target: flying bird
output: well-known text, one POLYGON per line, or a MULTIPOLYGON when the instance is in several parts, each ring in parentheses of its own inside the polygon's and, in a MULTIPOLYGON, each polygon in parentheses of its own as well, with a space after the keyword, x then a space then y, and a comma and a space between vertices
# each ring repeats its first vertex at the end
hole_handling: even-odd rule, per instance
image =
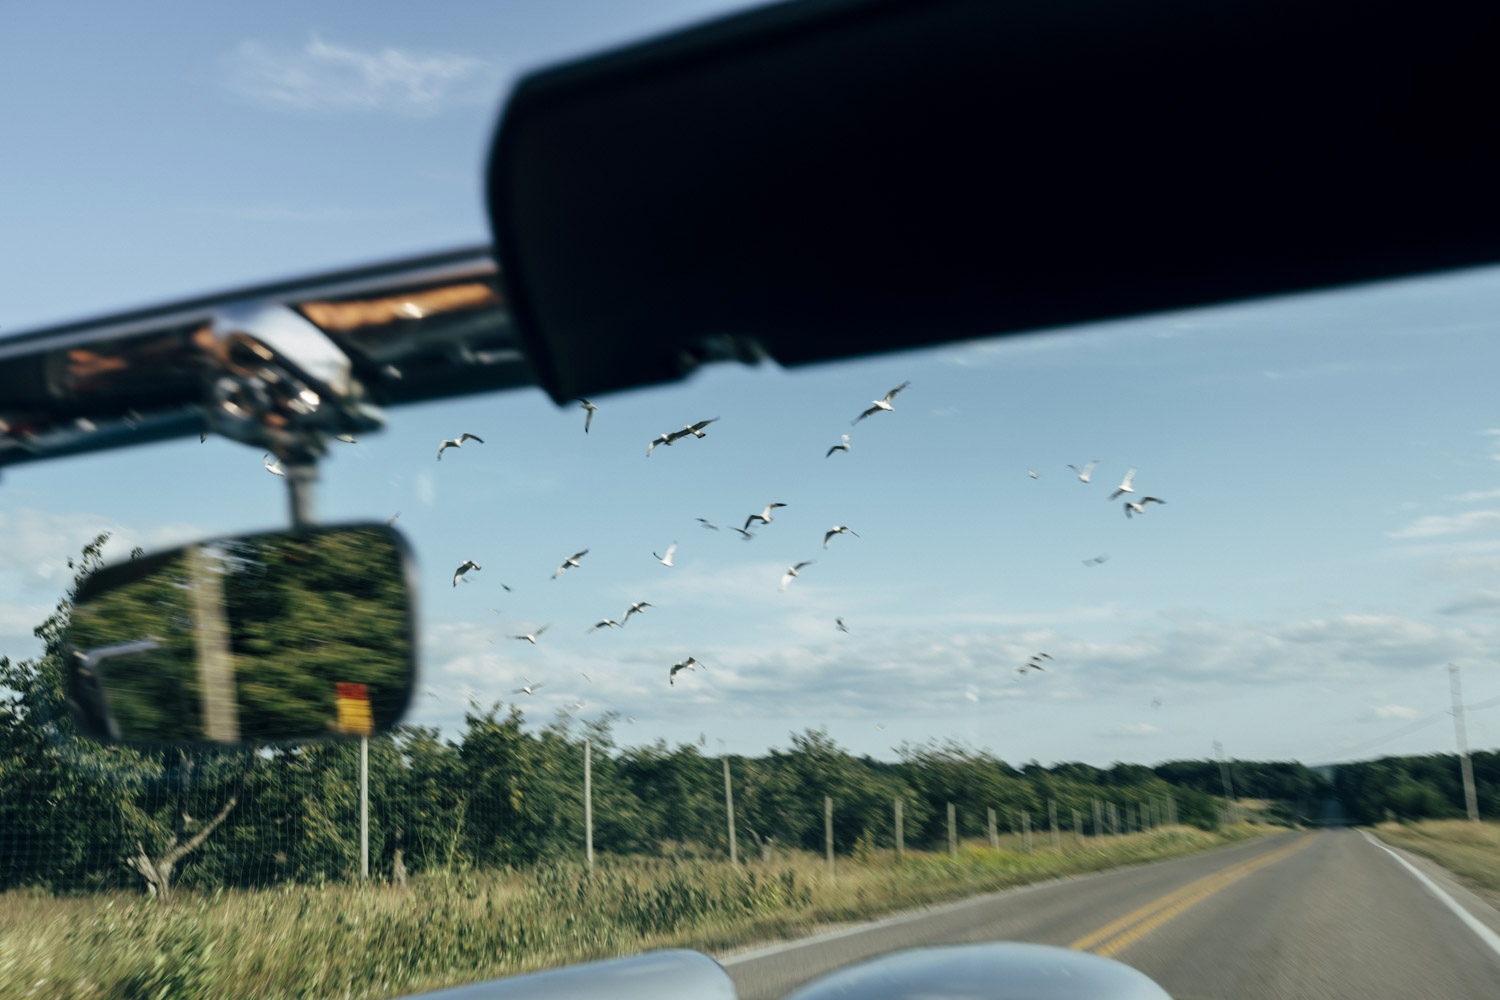
POLYGON ((785 575, 781 579, 780 588, 783 592, 791 581, 799 575, 798 571, 806 566, 811 565, 814 561, 804 561, 790 566, 785 575))
POLYGON ((453 577, 453 586, 455 587, 461 578, 471 570, 481 570, 480 566, 472 560, 465 560, 457 569, 453 577))
POLYGON ((1125 513, 1127 517, 1133 517, 1132 513, 1144 515, 1145 511, 1145 505, 1153 502, 1164 505, 1165 501, 1157 498, 1148 496, 1143 498, 1139 503, 1127 501, 1124 502, 1125 513))
POLYGON ((850 452, 851 450, 849 434, 841 434, 842 442, 830 447, 826 453, 825 458, 829 457, 836 451, 850 452))
POLYGON ((386 521, 386 526, 392 526, 400 515, 399 511, 386 521))
POLYGON ((1131 484, 1134 476, 1138 470, 1134 467, 1131 467, 1124 477, 1121 483, 1109 497, 1108 500, 1112 501, 1118 498, 1121 494, 1135 492, 1131 484))
POLYGON ((592 683, 591 679, 588 674, 582 671, 578 671, 578 674, 590 683, 592 683))
POLYGON ((712 530, 719 530, 718 526, 703 518, 695 518, 705 529, 712 530))
POLYGON ((282 460, 278 457, 273 464, 270 460, 271 456, 266 453, 263 457, 264 466, 267 471, 274 475, 285 477, 285 473, 282 466, 282 460))
POLYGON ((662 434, 650 442, 646 456, 649 458, 656 447, 662 444, 671 445, 674 439, 669 434, 662 434))
POLYGON ((1159 709, 1163 703, 1161 699, 1153 699, 1151 706, 1154 709, 1159 709))
POLYGON ((352 434, 343 433, 335 435, 335 440, 345 443, 352 444, 356 444, 359 442, 353 436, 352 434))
POLYGON ((200 432, 200 444, 205 442, 207 436, 206 432, 200 432))
POLYGON ((842 617, 836 617, 836 626, 839 631, 847 633, 849 631, 846 626, 842 617))
POLYGON ((769 524, 772 520, 771 513, 773 509, 779 508, 787 506, 785 503, 773 502, 767 504, 762 513, 749 515, 745 522, 743 531, 748 528, 752 522, 758 520, 763 524, 769 524))
POLYGON ((440 461, 443 453, 448 447, 458 448, 462 447, 463 442, 470 440, 476 441, 480 443, 484 443, 483 439, 471 433, 466 432, 454 439, 446 439, 441 442, 436 458, 440 461))
POLYGON ((683 431, 673 433, 674 440, 691 434, 699 440, 707 436, 702 429, 721 418, 716 417, 696 422, 689 425, 684 425, 683 431))
POLYGON ((550 626, 550 624, 543 626, 532 633, 520 635, 513 635, 509 637, 518 640, 524 640, 536 646, 536 641, 550 626))
POLYGON ((1088 559, 1082 561, 1085 566, 1099 565, 1107 561, 1109 557, 1106 553, 1101 555, 1088 559))
POLYGON ((531 683, 528 678, 528 683, 522 687, 512 691, 512 693, 521 694, 532 695, 535 689, 540 688, 546 682, 531 683))
POLYGON ((850 423, 852 425, 875 413, 882 411, 893 411, 892 401, 898 393, 911 384, 907 381, 888 392, 883 399, 873 401, 873 405, 864 411, 850 423))
POLYGON ((578 400, 582 409, 586 410, 585 432, 588 433, 590 428, 591 422, 598 409, 599 408, 588 400, 580 397, 578 400))
POLYGON ((883 732, 886 727, 882 724, 877 723, 874 728, 878 731, 883 732))
POLYGON ((1027 471, 1030 478, 1035 479, 1040 479, 1041 477, 1034 470, 1028 469, 1027 471))
POLYGON ((669 677, 669 684, 675 684, 675 675, 682 670, 696 670, 697 661, 693 657, 689 657, 684 660, 675 664, 670 668, 669 677))
POLYGON ((753 532, 743 528, 735 527, 731 526, 732 530, 741 535, 743 541, 748 541, 755 537, 753 532))
POLYGON ((674 564, 672 560, 674 554, 678 546, 678 542, 675 541, 667 548, 665 556, 659 555, 653 551, 653 554, 661 564, 671 568, 674 564))
POLYGON ((632 602, 630 607, 624 615, 621 621, 622 626, 628 622, 629 617, 633 614, 643 613, 645 608, 655 606, 647 602, 632 602))
POLYGON ((825 533, 824 540, 824 548, 827 549, 830 541, 835 535, 847 533, 859 537, 858 533, 853 531, 847 526, 839 525, 835 525, 825 533))
POLYGON ((579 560, 588 553, 589 550, 582 550, 565 560, 552 576, 554 580, 571 567, 579 567, 579 560))
POLYGON ((622 627, 620 623, 610 619, 605 619, 598 622, 587 630, 591 633, 601 628, 617 628, 622 627))
POLYGON ((1067 466, 1078 474, 1079 481, 1085 483, 1089 483, 1093 469, 1099 464, 1099 460, 1093 460, 1087 464, 1083 470, 1079 470, 1078 467, 1070 464, 1067 466))

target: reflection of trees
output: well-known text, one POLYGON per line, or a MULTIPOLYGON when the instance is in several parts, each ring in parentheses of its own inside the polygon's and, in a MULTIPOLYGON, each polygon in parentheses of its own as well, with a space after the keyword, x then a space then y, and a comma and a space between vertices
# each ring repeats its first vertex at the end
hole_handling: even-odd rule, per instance
POLYGON ((123 734, 148 734, 163 741, 191 741, 203 739, 191 583, 184 554, 179 553, 148 563, 141 575, 127 584, 85 600, 73 612, 69 638, 76 649, 87 650, 153 638, 161 648, 150 652, 110 659, 102 667, 109 693, 109 704, 123 734))
POLYGON ((230 618, 230 644, 235 657, 241 739, 250 741, 332 733, 336 725, 335 686, 340 681, 366 684, 377 730, 395 721, 407 692, 410 657, 410 621, 400 555, 385 531, 377 529, 342 529, 263 537, 225 545, 225 602, 230 618))

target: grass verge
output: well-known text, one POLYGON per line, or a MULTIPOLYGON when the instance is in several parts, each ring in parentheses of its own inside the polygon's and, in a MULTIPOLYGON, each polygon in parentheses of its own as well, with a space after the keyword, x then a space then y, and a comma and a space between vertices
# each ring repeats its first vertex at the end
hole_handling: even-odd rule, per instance
POLYGON ((170 906, 123 894, 66 899, 19 891, 0 895, 0 997, 135 1000, 380 998, 580 961, 677 945, 715 951, 807 933, 823 926, 1054 878, 1195 853, 1267 832, 1265 828, 1242 826, 1211 833, 1180 827, 1039 848, 1033 852, 966 845, 958 854, 840 858, 831 876, 819 858, 798 854, 734 868, 723 862, 680 862, 638 858, 604 859, 592 874, 575 865, 549 865, 517 872, 469 872, 416 878, 406 889, 296 886, 175 897, 170 906))
POLYGON ((1500 909, 1500 823, 1490 822, 1475 823, 1464 820, 1430 820, 1406 824, 1400 823, 1383 823, 1373 827, 1375 834, 1388 843, 1424 856, 1458 875, 1491 904, 1500 909))

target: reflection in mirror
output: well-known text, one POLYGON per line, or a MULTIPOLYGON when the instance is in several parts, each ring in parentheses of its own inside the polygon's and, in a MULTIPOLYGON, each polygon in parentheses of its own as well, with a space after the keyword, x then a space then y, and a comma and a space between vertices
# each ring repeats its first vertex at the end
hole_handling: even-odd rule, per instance
POLYGON ((415 678, 412 604, 405 547, 395 530, 380 524, 298 530, 216 540, 102 569, 79 589, 70 626, 70 692, 76 716, 86 732, 101 739, 158 744, 256 744, 290 742, 337 735, 369 735, 390 728, 405 710, 415 678))

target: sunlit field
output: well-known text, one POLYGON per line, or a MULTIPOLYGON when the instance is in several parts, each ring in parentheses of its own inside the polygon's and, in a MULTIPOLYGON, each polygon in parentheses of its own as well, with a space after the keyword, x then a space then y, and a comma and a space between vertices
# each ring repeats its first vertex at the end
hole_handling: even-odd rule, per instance
POLYGON ((1042 834, 1027 854, 1018 837, 1002 837, 999 851, 981 843, 964 843, 956 856, 869 851, 838 858, 832 874, 820 857, 794 852, 733 867, 726 862, 602 858, 592 874, 579 865, 542 866, 524 871, 439 873, 416 877, 406 888, 291 885, 275 889, 176 895, 168 905, 125 893, 60 898, 23 890, 0 895, 0 996, 106 998, 377 998, 660 947, 687 946, 718 953, 896 910, 1054 878, 1203 851, 1265 832, 1270 828, 1242 825, 1211 832, 1185 827, 1082 840, 1066 835, 1057 849, 1042 834))

